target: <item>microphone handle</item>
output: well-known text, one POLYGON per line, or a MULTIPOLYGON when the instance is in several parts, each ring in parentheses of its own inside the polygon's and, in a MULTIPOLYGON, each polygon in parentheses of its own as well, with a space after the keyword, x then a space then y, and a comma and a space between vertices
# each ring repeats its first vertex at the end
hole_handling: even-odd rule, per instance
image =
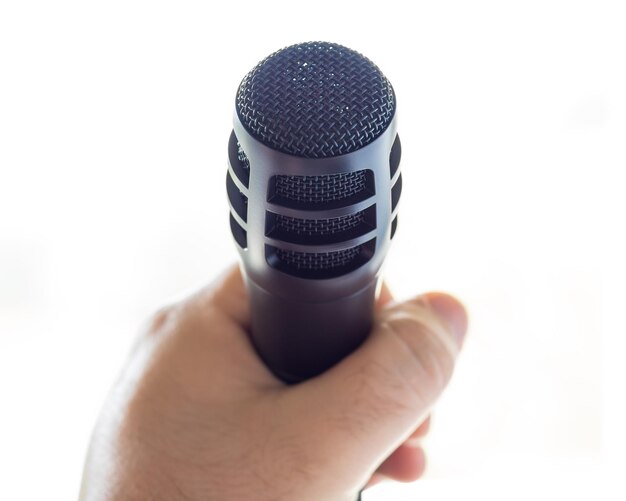
POLYGON ((251 280, 247 279, 251 310, 251 340, 263 361, 276 376, 288 383, 296 383, 320 374, 334 365, 354 350, 365 340, 371 329, 374 310, 377 281, 375 277, 367 286, 352 295, 330 301, 306 302, 276 296, 263 289, 251 280))
MULTIPOLYGON (((248 278, 247 283, 250 296, 251 318, 252 323, 250 336, 253 344, 264 362, 275 375, 287 383, 296 383, 320 374, 334 365, 357 348, 365 339, 371 330, 374 308, 377 280, 375 279, 363 289, 350 296, 328 302, 298 302, 272 295, 248 278)), ((360 491, 355 501, 362 501, 362 491, 360 491)))

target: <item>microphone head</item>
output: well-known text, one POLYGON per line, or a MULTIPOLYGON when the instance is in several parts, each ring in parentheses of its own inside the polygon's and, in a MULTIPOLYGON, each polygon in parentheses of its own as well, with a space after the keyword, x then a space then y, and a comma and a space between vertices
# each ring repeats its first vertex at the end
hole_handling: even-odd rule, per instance
POLYGON ((240 249, 246 272, 267 289, 285 291, 297 286, 296 294, 315 297, 320 293, 344 294, 372 280, 378 272, 396 224, 396 209, 401 183, 399 170, 400 144, 396 131, 396 98, 391 84, 376 65, 360 54, 341 45, 325 42, 308 42, 281 49, 261 61, 245 76, 237 90, 233 132, 229 144, 229 169, 227 187, 231 209, 231 229, 240 249), (322 285, 289 282, 294 279, 331 279, 340 277, 342 281, 330 286, 328 280, 322 285), (362 267, 360 274, 350 273, 362 267))
POLYGON ((350 153, 370 143, 380 136, 390 124, 395 112, 395 96, 391 84, 375 64, 361 54, 340 45, 326 42, 310 42, 291 46, 273 53, 258 64, 245 76, 239 87, 236 98, 236 112, 242 124, 253 137, 270 148, 296 156, 310 158, 325 158, 350 153))

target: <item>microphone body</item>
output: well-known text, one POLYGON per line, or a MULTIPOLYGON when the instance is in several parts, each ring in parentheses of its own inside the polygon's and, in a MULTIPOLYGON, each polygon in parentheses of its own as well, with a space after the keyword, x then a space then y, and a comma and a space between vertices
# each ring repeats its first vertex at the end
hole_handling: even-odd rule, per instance
POLYGON ((319 375, 362 344, 371 327, 382 264, 397 226, 397 206, 401 190, 400 158, 401 148, 396 129, 395 96, 390 84, 374 64, 354 51, 335 44, 314 42, 281 49, 264 60, 245 77, 238 91, 233 131, 228 144, 229 165, 227 179, 231 229, 240 255, 250 299, 252 343, 267 366, 282 380, 292 383, 319 375))

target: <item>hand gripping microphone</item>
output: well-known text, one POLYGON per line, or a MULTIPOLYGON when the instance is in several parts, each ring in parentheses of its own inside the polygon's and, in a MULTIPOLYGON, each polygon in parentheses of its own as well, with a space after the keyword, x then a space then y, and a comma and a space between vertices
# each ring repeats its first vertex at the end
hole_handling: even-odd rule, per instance
POLYGON ((292 383, 320 374, 358 347, 370 330, 380 269, 397 225, 397 209, 402 183, 399 167, 401 150, 396 128, 396 99, 392 86, 376 65, 355 51, 333 43, 313 42, 294 45, 273 53, 254 67, 243 79, 237 91, 233 130, 228 145, 227 193, 230 205, 230 226, 241 258, 250 300, 252 341, 262 360, 282 380, 292 383))

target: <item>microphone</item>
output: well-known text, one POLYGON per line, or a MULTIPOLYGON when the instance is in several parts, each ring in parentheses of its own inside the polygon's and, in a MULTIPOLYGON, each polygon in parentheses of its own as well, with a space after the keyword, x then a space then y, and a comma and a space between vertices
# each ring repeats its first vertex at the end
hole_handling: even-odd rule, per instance
POLYGON ((401 146, 396 130, 396 97, 391 84, 375 64, 361 54, 343 46, 326 42, 308 42, 282 48, 261 61, 244 77, 237 91, 233 130, 228 145, 227 193, 230 206, 230 227, 240 256, 251 307, 251 340, 260 357, 276 376, 291 384, 323 373, 359 346, 370 331, 381 267, 397 227, 397 209, 402 187, 400 168, 401 146))

